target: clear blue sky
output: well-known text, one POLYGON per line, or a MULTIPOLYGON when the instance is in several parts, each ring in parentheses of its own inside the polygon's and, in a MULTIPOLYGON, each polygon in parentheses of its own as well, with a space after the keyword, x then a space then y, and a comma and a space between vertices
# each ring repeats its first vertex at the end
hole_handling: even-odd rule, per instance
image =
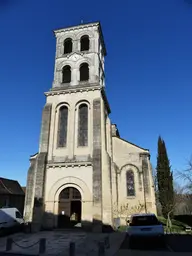
POLYGON ((108 97, 112 111, 111 120, 117 124, 122 137, 151 151, 152 165, 156 165, 157 140, 160 133, 166 143, 168 152, 173 169, 186 168, 186 163, 192 153, 192 17, 192 6, 189 0, 144 0, 104 1, 99 0, 95 1, 33 0, 0 0, 0 81, 1 89, 0 112, 1 119, 0 134, 0 176, 15 179, 25 186, 29 162, 29 156, 37 152, 38 147, 42 109, 45 103, 44 92, 51 88, 53 78, 55 47, 55 40, 52 30, 57 28, 79 24, 82 19, 86 22, 101 21, 108 54, 106 58, 106 85, 108 97))

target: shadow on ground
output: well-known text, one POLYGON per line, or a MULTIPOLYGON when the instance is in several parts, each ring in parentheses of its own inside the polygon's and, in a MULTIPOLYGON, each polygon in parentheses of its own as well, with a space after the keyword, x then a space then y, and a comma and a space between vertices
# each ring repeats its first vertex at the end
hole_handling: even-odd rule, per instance
POLYGON ((120 247, 121 250, 131 249, 132 250, 140 250, 145 251, 143 250, 156 251, 165 251, 184 252, 192 252, 192 236, 190 235, 183 235, 168 234, 170 235, 165 235, 165 240, 164 242, 153 239, 144 239, 144 238, 136 240, 131 243, 130 242, 129 236, 126 236, 120 247))
POLYGON ((166 251, 168 250, 166 244, 162 241, 156 239, 150 238, 150 239, 145 238, 135 239, 130 242, 130 239, 128 235, 127 235, 122 243, 120 247, 120 250, 124 250, 128 249, 135 250, 141 250, 160 251, 166 251))
POLYGON ((178 234, 168 234, 170 235, 166 235, 166 242, 169 247, 172 251, 179 252, 192 252, 192 235, 178 234))

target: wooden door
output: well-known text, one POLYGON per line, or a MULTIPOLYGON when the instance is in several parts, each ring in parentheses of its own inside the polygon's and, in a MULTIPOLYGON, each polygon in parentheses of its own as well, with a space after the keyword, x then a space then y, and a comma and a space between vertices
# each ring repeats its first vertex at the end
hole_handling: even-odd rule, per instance
POLYGON ((71 201, 60 201, 59 204, 58 221, 58 227, 60 228, 64 228, 69 226, 70 222, 70 217, 71 201))

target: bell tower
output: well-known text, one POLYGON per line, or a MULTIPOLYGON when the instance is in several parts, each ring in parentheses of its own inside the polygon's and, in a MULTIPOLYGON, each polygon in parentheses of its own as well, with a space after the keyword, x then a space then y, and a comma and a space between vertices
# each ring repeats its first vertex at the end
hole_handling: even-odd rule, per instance
POLYGON ((101 28, 100 23, 89 23, 91 24, 80 25, 75 27, 59 29, 54 31, 56 38, 56 51, 55 66, 53 86, 52 90, 56 90, 63 89, 79 87, 94 86, 96 85, 104 87, 105 85, 104 60, 105 55, 106 57, 106 50, 104 42, 101 28))
MULTIPOLYGON (((25 216, 39 227, 43 224, 47 227, 57 227, 57 219, 63 206, 60 203, 58 192, 61 188, 73 187, 80 190, 81 198, 81 222, 84 226, 91 223, 94 231, 100 231, 103 223, 107 224, 111 224, 112 220, 111 210, 110 169, 110 158, 107 151, 107 144, 111 146, 111 141, 107 142, 106 129, 106 120, 110 111, 109 105, 105 93, 105 83, 104 60, 106 53, 100 22, 84 24, 76 26, 59 29, 54 31, 56 39, 56 49, 54 73, 54 78, 52 87, 46 94, 46 103, 43 111, 39 149, 39 153, 30 159, 31 163, 28 173, 28 186, 25 204, 25 216)), ((61 211, 66 212, 70 215, 71 208, 66 208, 61 211)))

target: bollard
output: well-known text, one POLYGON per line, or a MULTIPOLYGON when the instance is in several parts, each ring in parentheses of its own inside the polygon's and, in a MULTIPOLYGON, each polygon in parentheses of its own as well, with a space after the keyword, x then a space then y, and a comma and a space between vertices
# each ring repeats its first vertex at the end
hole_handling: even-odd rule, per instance
POLYGON ((12 245, 13 241, 12 238, 7 238, 6 243, 6 251, 10 251, 12 249, 12 245))
POLYGON ((104 244, 105 242, 105 248, 109 249, 110 247, 109 236, 105 237, 104 244))
POLYGON ((41 238, 39 242, 39 254, 44 254, 46 250, 46 239, 45 238, 41 238))
POLYGON ((101 242, 101 240, 98 244, 99 248, 98 249, 98 256, 105 256, 105 246, 104 242, 101 242))
POLYGON ((74 242, 70 242, 69 247, 69 256, 75 256, 75 243, 74 242))

